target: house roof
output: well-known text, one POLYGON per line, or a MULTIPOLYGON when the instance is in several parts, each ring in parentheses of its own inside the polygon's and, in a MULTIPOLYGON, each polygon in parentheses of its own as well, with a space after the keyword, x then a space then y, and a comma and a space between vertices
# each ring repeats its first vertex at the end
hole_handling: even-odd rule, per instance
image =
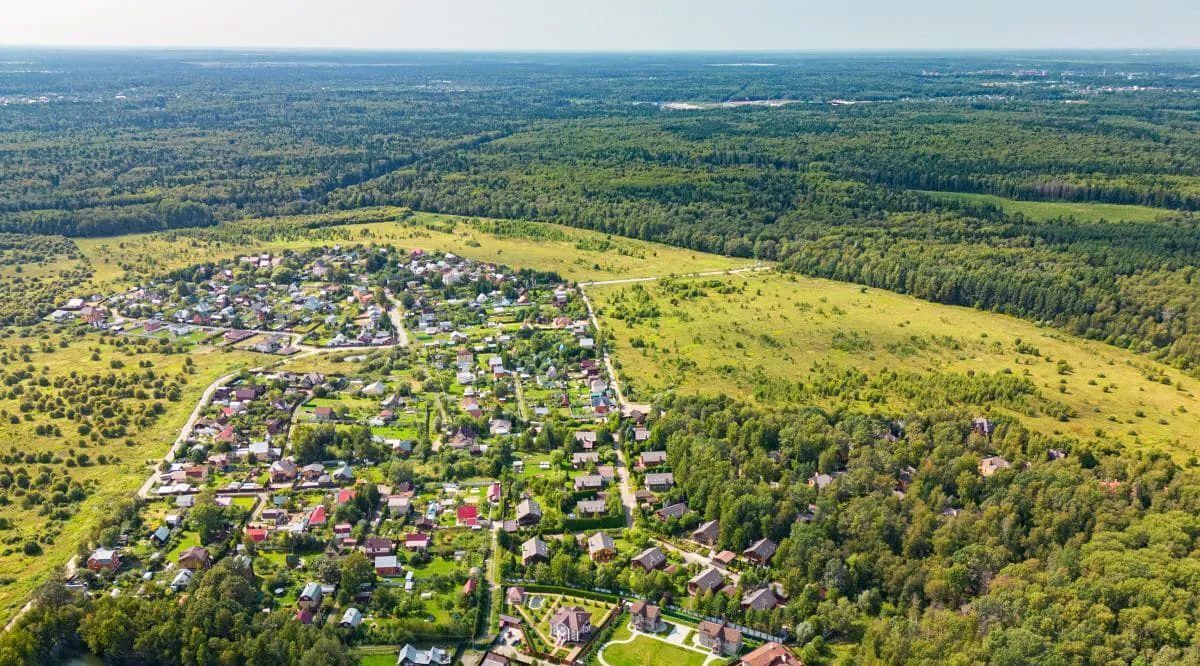
POLYGON ((563 625, 574 631, 578 631, 590 625, 591 614, 580 607, 576 606, 567 606, 560 609, 553 617, 550 622, 551 625, 563 625))
POLYGON ((776 642, 767 642, 742 657, 739 666, 803 666, 803 662, 786 647, 776 642))

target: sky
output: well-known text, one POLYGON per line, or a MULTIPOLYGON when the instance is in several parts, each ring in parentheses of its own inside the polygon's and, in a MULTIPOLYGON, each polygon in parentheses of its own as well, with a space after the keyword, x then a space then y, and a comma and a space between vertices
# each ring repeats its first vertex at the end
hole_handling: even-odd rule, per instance
POLYGON ((1084 48, 1139 49, 1200 48, 1200 0, 63 0, 5 0, 0 23, 0 45, 337 48, 364 49, 567 51, 999 49, 1084 48))

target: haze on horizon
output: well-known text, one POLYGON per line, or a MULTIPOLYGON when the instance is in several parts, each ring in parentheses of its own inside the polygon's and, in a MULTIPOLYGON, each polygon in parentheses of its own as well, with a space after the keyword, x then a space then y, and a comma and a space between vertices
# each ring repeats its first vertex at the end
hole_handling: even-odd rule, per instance
POLYGON ((0 26, 0 44, 22 46, 341 48, 366 49, 565 51, 987 49, 1200 49, 1200 4, 1194 0, 1143 0, 1135 4, 1116 0, 1010 0, 1000 1, 923 0, 914 4, 886 0, 854 0, 838 3, 774 0, 571 0, 441 0, 426 2, 408 0, 180 0, 49 0, 11 3, 0 26))

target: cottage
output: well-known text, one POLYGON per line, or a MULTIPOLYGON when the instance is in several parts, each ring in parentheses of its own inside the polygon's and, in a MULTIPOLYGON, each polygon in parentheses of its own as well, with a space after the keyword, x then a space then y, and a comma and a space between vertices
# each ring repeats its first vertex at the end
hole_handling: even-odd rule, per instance
POLYGON ((981 460, 979 464, 979 470, 981 475, 986 478, 991 476, 998 471, 1011 468, 1011 463, 1001 456, 990 456, 981 460))
POLYGON ((480 666, 509 666, 510 662, 509 658, 494 652, 488 651, 484 656, 479 665, 480 666))
POLYGON ((616 550, 614 541, 609 535, 603 532, 597 532, 588 538, 588 546, 589 556, 593 562, 610 562, 616 555, 616 550))
POLYGON ((596 445, 598 441, 598 436, 596 432, 592 431, 578 431, 574 433, 574 440, 576 444, 586 451, 591 451, 596 445))
POLYGON ((638 463, 638 467, 644 469, 660 466, 665 464, 667 460, 667 456, 666 451, 657 450, 659 451, 645 451, 639 454, 638 463))
POLYGON ((655 512, 656 517, 660 520, 665 521, 672 518, 681 518, 689 513, 690 510, 686 503, 681 502, 669 505, 655 512))
POLYGON ((325 422, 334 420, 335 416, 332 408, 327 406, 318 406, 313 411, 313 418, 318 421, 325 422))
POLYGON ((374 558, 374 566, 376 574, 380 576, 395 576, 403 573, 397 557, 394 555, 382 555, 374 558))
POLYGON ((637 601, 630 605, 630 624, 633 629, 650 633, 655 633, 665 630, 666 624, 662 619, 660 607, 641 601, 637 601))
POLYGON ((523 543, 521 547, 521 559, 523 566, 527 567, 538 561, 545 562, 549 561, 549 553, 547 544, 538 537, 533 537, 523 543))
POLYGON ((631 566, 640 566, 646 572, 657 569, 665 565, 667 560, 665 553, 658 547, 650 547, 637 554, 631 561, 631 566))
POLYGON ((111 572, 117 570, 120 566, 120 557, 116 550, 104 548, 97 548, 89 557, 87 561, 87 569, 97 572, 102 571, 111 572))
POLYGON ((666 473, 650 473, 645 475, 645 485, 647 489, 656 492, 663 492, 670 489, 674 484, 673 473, 666 473))
POLYGON ((724 581, 724 577, 718 569, 710 567, 692 577, 687 584, 688 593, 692 596, 700 596, 720 588, 724 581))
POLYGON ((599 452, 591 451, 575 452, 571 454, 571 464, 576 469, 581 469, 591 464, 598 464, 600 459, 599 452))
POLYGON ((283 459, 272 463, 269 470, 272 483, 285 483, 293 481, 297 477, 298 471, 297 466, 291 460, 283 459))
POLYGON ((719 536, 719 523, 715 519, 704 523, 691 533, 691 539, 696 542, 709 547, 714 547, 719 536))
POLYGON ((431 543, 431 539, 429 534, 421 532, 406 533, 405 540, 405 549, 421 551, 427 550, 431 543))
POLYGON ((744 610, 764 611, 773 609, 778 603, 778 599, 770 587, 763 587, 745 594, 742 599, 741 605, 744 610))
POLYGON ((591 475, 582 475, 575 478, 574 483, 575 491, 577 492, 598 490, 604 487, 604 478, 597 474, 591 475))
POLYGON ((723 550, 713 556, 712 560, 715 565, 720 568, 726 568, 732 564, 736 559, 737 555, 733 551, 723 550))
POLYGON ((776 543, 769 539, 764 538, 755 542, 748 548, 743 551, 742 555, 749 561, 760 566, 766 566, 775 553, 777 547, 776 543))
POLYGON ((189 585, 194 575, 192 571, 187 569, 180 569, 172 579, 169 585, 172 591, 177 593, 186 589, 189 585))
POLYGON ((577 606, 564 606, 551 618, 550 623, 551 635, 559 645, 567 643, 577 643, 585 641, 590 635, 592 630, 590 613, 577 606))
POLYGON ((345 611, 338 625, 344 628, 357 628, 361 623, 363 618, 361 612, 352 606, 345 611))
POLYGON ((519 586, 508 587, 506 591, 506 600, 509 605, 514 606, 520 606, 524 604, 525 596, 524 588, 519 586))
POLYGON ((210 555, 206 548, 199 546, 193 546, 182 551, 178 558, 178 563, 181 568, 189 569, 194 571, 206 568, 209 564, 210 560, 210 555))
POLYGON ((301 608, 306 608, 310 609, 320 607, 323 599, 323 591, 321 586, 317 583, 313 581, 309 581, 303 587, 297 601, 297 605, 301 608))
POLYGON ((574 514, 578 518, 596 518, 606 513, 607 509, 605 502, 602 500, 580 500, 576 505, 574 514))
POLYGON ((542 515, 542 511, 540 505, 531 498, 527 497, 518 503, 516 511, 516 521, 519 526, 525 527, 535 525, 541 521, 542 515))
POLYGON ((742 649, 742 633, 735 628, 723 623, 719 624, 709 621, 705 621, 698 624, 697 640, 701 645, 707 648, 715 655, 732 656, 737 654, 742 649))
POLYGON ((458 507, 456 511, 457 523, 459 526, 474 527, 478 525, 478 508, 473 505, 463 505, 458 507))
POLYGON ((372 558, 389 555, 394 552, 394 543, 391 539, 382 537, 369 537, 364 540, 363 547, 364 552, 367 556, 372 558))

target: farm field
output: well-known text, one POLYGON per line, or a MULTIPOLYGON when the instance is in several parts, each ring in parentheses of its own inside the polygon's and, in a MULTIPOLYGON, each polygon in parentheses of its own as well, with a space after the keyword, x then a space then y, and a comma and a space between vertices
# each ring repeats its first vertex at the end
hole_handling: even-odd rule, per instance
POLYGON ((1200 408, 1193 380, 1182 373, 1129 352, 1002 315, 931 303, 896 294, 822 279, 761 273, 719 278, 594 286, 587 288, 605 329, 611 333, 621 375, 635 400, 647 401, 660 392, 723 393, 765 401, 799 399, 830 405, 848 403, 907 408, 963 404, 991 413, 1022 413, 1023 420, 1043 431, 1122 442, 1141 448, 1160 448, 1183 460, 1198 452, 1184 434, 1200 427, 1200 408), (1006 401, 992 395, 985 404, 971 404, 967 377, 1010 373, 1033 384, 1021 401, 1006 401), (942 397, 913 389, 935 375, 942 382, 959 382, 942 397), (1074 413, 1064 421, 1057 416, 1064 406, 1074 413), (885 380, 879 378, 890 370, 900 376, 885 380), (861 382, 845 391, 845 382, 861 382), (854 371, 866 374, 853 380, 854 371))
POLYGON ((1082 222, 1110 221, 1143 222, 1152 222, 1165 215, 1176 215, 1175 211, 1147 206, 1082 202, 1026 201, 1006 198, 994 195, 938 191, 918 191, 932 198, 949 201, 958 201, 979 205, 993 205, 1001 208, 1007 213, 1019 213, 1030 219, 1043 221, 1058 218, 1066 218, 1070 217, 1082 222))

